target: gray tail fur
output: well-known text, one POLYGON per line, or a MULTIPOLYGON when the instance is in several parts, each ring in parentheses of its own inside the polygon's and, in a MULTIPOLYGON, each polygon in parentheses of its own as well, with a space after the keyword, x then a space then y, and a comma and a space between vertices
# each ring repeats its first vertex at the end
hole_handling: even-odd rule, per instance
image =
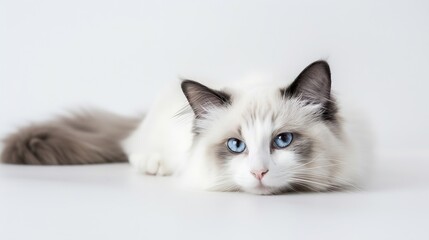
POLYGON ((130 132, 136 128, 141 119, 137 118, 127 118, 110 113, 98 110, 91 110, 76 113, 50 121, 25 127, 7 137, 4 141, 4 147, 1 156, 1 161, 5 163, 19 164, 50 165, 89 164, 102 163, 127 162, 127 157, 120 145, 120 141, 126 137, 130 132))

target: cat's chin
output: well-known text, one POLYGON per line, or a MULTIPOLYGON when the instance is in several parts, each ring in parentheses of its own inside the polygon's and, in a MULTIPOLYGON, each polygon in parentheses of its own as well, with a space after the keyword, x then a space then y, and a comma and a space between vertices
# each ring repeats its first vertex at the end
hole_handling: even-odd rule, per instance
POLYGON ((279 189, 271 187, 261 184, 260 184, 254 187, 243 187, 242 189, 246 192, 254 194, 263 195, 272 195, 277 193, 279 189))

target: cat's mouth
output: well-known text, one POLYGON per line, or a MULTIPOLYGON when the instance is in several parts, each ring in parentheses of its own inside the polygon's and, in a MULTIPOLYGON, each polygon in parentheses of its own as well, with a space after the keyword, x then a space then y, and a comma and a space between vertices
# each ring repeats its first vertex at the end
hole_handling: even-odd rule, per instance
POLYGON ((272 187, 270 187, 266 185, 264 185, 260 180, 258 184, 258 185, 253 188, 252 192, 256 194, 266 195, 268 194, 272 194, 273 190, 272 187))

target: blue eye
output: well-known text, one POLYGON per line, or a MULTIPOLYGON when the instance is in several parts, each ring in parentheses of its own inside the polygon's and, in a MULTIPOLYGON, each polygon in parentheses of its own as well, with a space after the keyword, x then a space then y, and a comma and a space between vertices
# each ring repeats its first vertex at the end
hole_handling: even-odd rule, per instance
POLYGON ((234 153, 241 153, 245 150, 246 146, 246 144, 242 141, 238 139, 234 138, 231 138, 227 140, 227 146, 230 151, 234 153))
POLYGON ((275 148, 285 148, 291 144, 293 138, 293 134, 288 132, 287 132, 277 135, 273 140, 273 144, 275 148))

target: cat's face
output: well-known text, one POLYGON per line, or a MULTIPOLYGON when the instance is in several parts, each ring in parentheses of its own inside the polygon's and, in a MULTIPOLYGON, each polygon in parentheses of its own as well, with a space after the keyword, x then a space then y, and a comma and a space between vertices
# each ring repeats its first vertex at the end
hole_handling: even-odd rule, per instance
POLYGON ((329 68, 325 62, 316 62, 303 71, 297 79, 289 86, 282 88, 267 86, 251 90, 234 92, 212 90, 198 83, 190 81, 183 81, 182 88, 195 114, 194 126, 195 138, 195 146, 202 155, 210 172, 215 173, 209 188, 216 190, 240 190, 260 194, 270 194, 279 193, 289 190, 305 189, 320 191, 330 188, 329 177, 335 169, 329 166, 332 160, 326 148, 334 135, 332 128, 336 126, 335 118, 336 108, 330 96, 330 77, 329 68))

